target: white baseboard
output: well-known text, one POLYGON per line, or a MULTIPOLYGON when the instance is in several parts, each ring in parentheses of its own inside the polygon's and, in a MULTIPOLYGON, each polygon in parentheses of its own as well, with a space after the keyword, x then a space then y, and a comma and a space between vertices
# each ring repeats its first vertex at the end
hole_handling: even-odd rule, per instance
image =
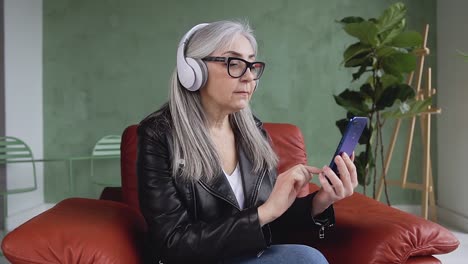
POLYGON ((465 216, 446 208, 440 207, 439 205, 438 210, 438 218, 440 222, 444 224, 444 226, 448 226, 459 230, 464 232, 468 232, 468 218, 465 216))
POLYGON ((421 214, 421 206, 419 205, 406 205, 402 204, 404 205, 392 205, 392 207, 414 215, 420 216, 421 214))
POLYGON ((16 228, 25 222, 36 216, 41 213, 49 209, 55 205, 55 204, 48 203, 44 203, 36 206, 9 216, 6 219, 6 227, 8 231, 10 231, 16 228))
MULTIPOLYGON (((449 209, 437 206, 437 215, 438 223, 446 227, 464 232, 468 232, 468 218, 453 211, 449 209)), ((396 208, 414 215, 421 216, 421 205, 392 205, 392 207, 396 208)))

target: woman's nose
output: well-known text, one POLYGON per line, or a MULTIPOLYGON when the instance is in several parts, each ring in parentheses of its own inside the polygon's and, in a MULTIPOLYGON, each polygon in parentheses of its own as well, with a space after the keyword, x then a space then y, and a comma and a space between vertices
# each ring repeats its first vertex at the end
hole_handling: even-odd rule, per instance
POLYGON ((248 66, 245 72, 242 76, 242 80, 247 81, 253 81, 254 79, 254 74, 252 73, 250 68, 248 66))

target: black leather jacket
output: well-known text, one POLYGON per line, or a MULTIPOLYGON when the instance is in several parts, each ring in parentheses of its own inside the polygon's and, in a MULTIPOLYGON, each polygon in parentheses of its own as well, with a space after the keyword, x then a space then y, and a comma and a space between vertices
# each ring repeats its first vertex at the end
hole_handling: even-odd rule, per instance
MULTIPOLYGON (((282 243, 282 239, 291 231, 317 228, 310 216, 313 194, 297 199, 284 215, 261 229, 256 208, 267 200, 275 183, 276 173, 265 170, 259 175, 253 175, 251 171, 252 165, 242 148, 238 147, 238 158, 244 185, 245 209, 240 211, 237 201, 228 181, 224 175, 218 175, 215 180, 208 182, 201 180, 196 182, 178 179, 173 177, 171 165, 172 152, 171 121, 169 110, 166 106, 156 114, 151 115, 140 123, 138 132, 137 169, 140 207, 149 227, 150 250, 164 263, 209 263, 245 254, 255 254, 261 252, 272 243, 282 243)), ((331 219, 330 223, 334 222, 333 208, 329 207, 325 212, 327 218, 331 219)), ((258 128, 266 135, 261 122, 257 121, 258 128)))

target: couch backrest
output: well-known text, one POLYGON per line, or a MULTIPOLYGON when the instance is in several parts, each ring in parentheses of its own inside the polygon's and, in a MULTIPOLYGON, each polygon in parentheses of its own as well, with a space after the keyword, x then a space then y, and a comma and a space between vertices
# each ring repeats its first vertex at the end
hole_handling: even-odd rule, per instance
MULTIPOLYGON (((278 172, 282 172, 297 164, 307 164, 307 158, 303 135, 298 127, 290 124, 272 123, 264 123, 264 127, 268 133, 272 141, 273 148, 279 158, 278 172)), ((121 143, 121 168, 122 198, 123 202, 135 208, 139 208, 137 183, 136 166, 137 134, 137 125, 131 125, 124 130, 121 143)), ((304 192, 304 194, 308 192, 308 188, 304 192)))

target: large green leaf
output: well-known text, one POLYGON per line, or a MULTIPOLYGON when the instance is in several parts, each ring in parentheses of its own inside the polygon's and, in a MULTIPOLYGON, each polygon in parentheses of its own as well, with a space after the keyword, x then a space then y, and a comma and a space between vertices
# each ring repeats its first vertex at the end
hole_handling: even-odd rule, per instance
POLYGON ((401 78, 402 73, 408 73, 414 70, 416 66, 416 58, 413 54, 407 53, 398 52, 383 58, 382 59, 381 65, 385 72, 392 75, 398 77, 396 78, 401 78))
POLYGON ((364 22, 346 24, 344 28, 344 29, 348 34, 357 38, 363 43, 365 44, 369 44, 374 47, 378 44, 379 40, 377 36, 377 27, 373 22, 367 21, 362 21, 364 22))
POLYGON ((420 33, 413 31, 405 31, 407 32, 403 32, 398 35, 391 41, 390 45, 397 47, 403 47, 401 48, 408 47, 416 47, 421 45, 422 41, 422 37, 420 33))
POLYGON ((402 32, 404 31, 406 23, 406 19, 402 19, 399 23, 392 28, 386 31, 382 32, 378 34, 381 44, 381 45, 385 45, 391 42, 397 36, 402 32))
POLYGON ((401 118, 412 117, 421 113, 427 110, 427 107, 431 105, 432 103, 432 97, 421 100, 408 100, 405 102, 400 102, 399 106, 396 103, 392 109, 386 110, 381 112, 383 118, 401 118))
POLYGON ((396 84, 391 86, 384 89, 380 96, 377 100, 376 105, 376 110, 382 110, 388 107, 390 107, 394 104, 396 100, 405 101, 409 98, 414 98, 415 94, 414 89, 410 86, 406 84, 396 84))
MULTIPOLYGON (((360 78, 362 74, 364 74, 367 70, 368 66, 371 66, 369 65, 364 64, 362 65, 361 65, 358 71, 352 74, 353 78, 353 82, 354 81, 360 78)), ((370 62, 370 60, 367 61, 370 62)))
POLYGON ((360 43, 362 42, 358 42, 351 45, 345 50, 344 55, 344 60, 343 62, 345 63, 351 59, 359 55, 360 55, 361 58, 367 56, 372 50, 371 46, 366 44, 360 43))
POLYGON ((387 46, 382 46, 376 49, 376 53, 377 57, 381 58, 385 57, 390 56, 393 54, 397 53, 398 51, 397 52, 394 48, 387 46))
POLYGON ((384 89, 392 85, 394 85, 400 83, 401 83, 401 79, 398 78, 390 74, 384 74, 381 78, 382 86, 384 89))
POLYGON ((367 82, 362 85, 361 84, 360 91, 361 93, 366 96, 372 98, 374 97, 374 88, 367 82))
POLYGON ((344 66, 348 68, 356 67, 360 67, 366 65, 372 65, 372 58, 368 55, 370 54, 362 53, 360 54, 358 54, 349 60, 345 62, 344 66))
POLYGON ((355 115, 362 116, 366 116, 369 111, 369 109, 365 103, 365 98, 358 92, 347 89, 337 96, 335 94, 334 97, 336 103, 355 115))
POLYGON ((401 20, 405 18, 406 12, 406 8, 404 4, 400 2, 397 2, 386 9, 383 14, 379 17, 377 25, 378 31, 379 34, 388 30, 390 30, 400 23, 401 23, 401 20))
POLYGON ((359 144, 366 144, 370 141, 372 130, 372 129, 367 126, 366 126, 363 131, 361 137, 359 139, 359 144))
POLYGON ((347 17, 346 17, 337 22, 344 24, 357 23, 363 22, 365 20, 361 17, 351 16, 347 17))
POLYGON ((370 183, 370 176, 369 178, 368 176, 366 180, 367 170, 366 168, 367 168, 369 161, 368 157, 365 152, 362 152, 357 155, 357 153, 354 162, 356 169, 359 184, 363 186, 365 185, 369 185, 370 183))

